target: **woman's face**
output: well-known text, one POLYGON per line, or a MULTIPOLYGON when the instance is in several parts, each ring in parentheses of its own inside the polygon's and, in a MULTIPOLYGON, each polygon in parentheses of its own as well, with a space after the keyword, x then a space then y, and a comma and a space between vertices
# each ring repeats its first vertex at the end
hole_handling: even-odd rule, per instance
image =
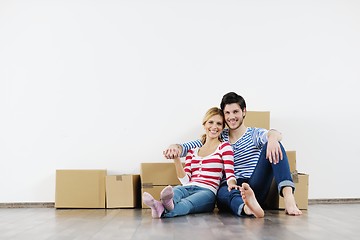
POLYGON ((218 138, 221 133, 223 129, 223 123, 224 121, 222 116, 218 115, 214 115, 208 119, 204 125, 204 128, 206 132, 207 137, 210 138, 218 138))

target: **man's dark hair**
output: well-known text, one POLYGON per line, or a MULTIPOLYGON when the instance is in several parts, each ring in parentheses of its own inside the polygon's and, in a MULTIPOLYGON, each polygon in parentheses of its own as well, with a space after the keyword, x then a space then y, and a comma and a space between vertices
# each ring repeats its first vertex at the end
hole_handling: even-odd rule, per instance
POLYGON ((225 105, 235 103, 237 103, 240 107, 242 111, 246 108, 246 103, 243 97, 239 95, 234 92, 228 92, 230 93, 226 93, 223 97, 220 106, 221 110, 224 110, 225 105))

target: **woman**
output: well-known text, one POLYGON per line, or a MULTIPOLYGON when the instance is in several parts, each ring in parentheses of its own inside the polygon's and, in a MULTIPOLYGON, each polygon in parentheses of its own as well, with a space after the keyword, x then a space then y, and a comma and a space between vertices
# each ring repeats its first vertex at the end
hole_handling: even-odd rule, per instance
POLYGON ((174 187, 168 186, 163 189, 160 194, 160 201, 155 200, 149 193, 144 192, 143 197, 143 202, 152 209, 152 218, 167 218, 195 213, 210 212, 214 210, 217 192, 224 172, 229 191, 240 188, 236 184, 236 180, 234 174, 233 150, 229 143, 222 140, 220 135, 225 126, 224 116, 222 110, 214 106, 208 110, 203 119, 203 125, 205 132, 201 139, 202 146, 189 150, 186 155, 184 168, 179 157, 173 159, 175 165, 177 176, 183 185, 174 187))

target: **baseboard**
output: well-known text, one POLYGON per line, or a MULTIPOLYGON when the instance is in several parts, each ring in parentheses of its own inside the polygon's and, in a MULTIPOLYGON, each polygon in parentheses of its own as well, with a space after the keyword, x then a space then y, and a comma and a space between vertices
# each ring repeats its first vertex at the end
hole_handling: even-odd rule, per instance
MULTIPOLYGON (((54 202, 24 202, 18 203, 0 203, 0 208, 54 208, 55 204, 54 202)), ((360 198, 347 198, 343 199, 309 199, 308 202, 309 205, 322 204, 359 204, 360 202, 360 198)))
POLYGON ((309 205, 320 204, 359 204, 360 202, 360 198, 346 198, 342 199, 309 199, 308 202, 309 205))
POLYGON ((15 203, 0 203, 0 208, 54 208, 55 204, 54 202, 19 202, 15 203))

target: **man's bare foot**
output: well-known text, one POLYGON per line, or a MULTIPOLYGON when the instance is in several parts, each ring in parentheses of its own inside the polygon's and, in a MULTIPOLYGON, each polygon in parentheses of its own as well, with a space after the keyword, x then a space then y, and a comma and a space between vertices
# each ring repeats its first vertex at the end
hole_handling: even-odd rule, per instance
POLYGON ((291 187, 284 187, 283 190, 284 201, 285 207, 285 213, 289 215, 297 216, 302 215, 302 211, 298 209, 291 187))
POLYGON ((257 218, 261 218, 264 217, 264 212, 263 210, 256 199, 255 195, 253 191, 247 183, 243 183, 241 187, 240 188, 241 195, 245 205, 244 206, 244 212, 248 215, 253 215, 257 218))

